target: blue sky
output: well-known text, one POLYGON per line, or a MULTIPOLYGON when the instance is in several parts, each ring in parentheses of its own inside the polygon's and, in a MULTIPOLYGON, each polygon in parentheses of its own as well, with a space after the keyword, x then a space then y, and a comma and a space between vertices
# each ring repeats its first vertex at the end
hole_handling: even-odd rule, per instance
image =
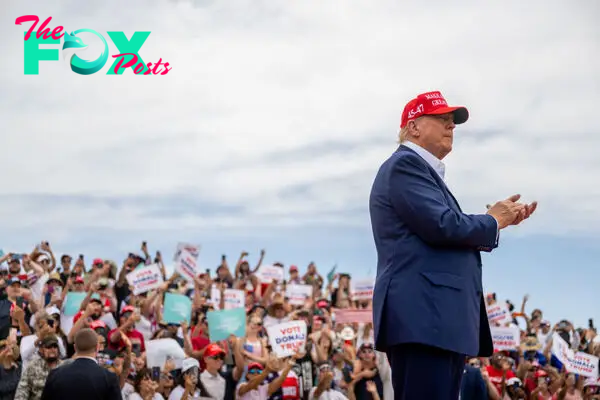
MULTIPOLYGON (((394 150, 403 105, 418 93, 440 89, 450 103, 468 106, 471 120, 456 130, 454 150, 445 160, 448 184, 466 212, 484 212, 486 204, 517 193, 541 203, 537 212, 525 225, 502 232, 501 247, 485 258, 485 287, 519 306, 523 294, 530 293, 530 307, 542 307, 550 320, 569 318, 583 326, 592 315, 600 323, 596 289, 599 278, 600 191, 593 181, 600 173, 600 139, 593 116, 600 101, 600 27, 594 19, 600 5, 589 1, 562 1, 434 2, 427 9, 405 2, 334 1, 328 2, 133 0, 126 4, 113 0, 96 3, 54 0, 22 2, 14 0, 3 4, 0 51, 5 55, 0 84, 0 118, 3 154, 0 160, 3 179, 0 194, 0 249, 26 251, 42 239, 50 240, 57 252, 120 259, 143 240, 169 256, 179 240, 202 243, 201 265, 214 268, 223 252, 233 259, 245 248, 255 260, 261 248, 267 248, 267 262, 279 261, 304 267, 313 259, 324 274, 334 263, 357 276, 375 271, 375 254, 367 210, 369 188, 380 163, 394 150), (140 52, 146 62, 168 61, 174 69, 166 76, 105 76, 106 70, 86 77, 72 73, 66 62, 41 62, 38 76, 23 75, 23 27, 14 26, 14 19, 25 14, 54 17, 49 26, 64 25, 69 31, 86 28, 98 31, 152 31, 140 52)), ((78 55, 96 58, 100 40, 81 34, 89 48, 78 55)), ((118 52, 109 40, 110 55, 118 52)))

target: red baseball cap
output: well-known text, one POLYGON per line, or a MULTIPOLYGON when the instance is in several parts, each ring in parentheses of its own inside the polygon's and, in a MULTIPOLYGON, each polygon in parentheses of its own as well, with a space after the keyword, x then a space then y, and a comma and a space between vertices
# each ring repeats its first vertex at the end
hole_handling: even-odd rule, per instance
POLYGON ((219 345, 215 343, 210 343, 206 348, 204 352, 204 357, 213 357, 219 355, 224 355, 225 351, 219 345))
POLYGON ((263 365, 257 362, 250 362, 248 365, 248 370, 254 369, 258 369, 262 370, 264 369, 263 365))
POLYGON ((99 265, 103 264, 103 260, 101 258, 97 258, 93 260, 93 265, 94 265, 101 264, 99 265))
POLYGON ((135 308, 133 306, 129 305, 125 306, 120 310, 120 315, 122 315, 128 312, 134 312, 135 310, 135 308))
POLYGON ((402 114, 400 127, 403 128, 407 125, 408 121, 413 120, 424 115, 437 115, 449 113, 454 113, 454 124, 461 124, 467 121, 469 116, 468 110, 463 106, 449 106, 439 90, 420 94, 414 99, 408 102, 405 107, 402 114))
POLYGON ((90 328, 94 330, 100 328, 107 328, 106 323, 100 320, 95 320, 97 321, 93 321, 90 325, 90 328))
POLYGON ((289 269, 289 272, 296 272, 298 271, 298 267, 294 265, 291 265, 289 269))

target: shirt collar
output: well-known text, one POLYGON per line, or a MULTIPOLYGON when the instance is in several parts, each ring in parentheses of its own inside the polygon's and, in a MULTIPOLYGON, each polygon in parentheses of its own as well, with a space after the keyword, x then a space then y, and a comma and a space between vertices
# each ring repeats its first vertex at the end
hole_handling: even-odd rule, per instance
POLYGON ((425 149, 418 145, 410 141, 405 141, 401 144, 413 150, 430 165, 444 181, 445 175, 445 164, 431 153, 425 149))
POLYGON ((97 365, 98 363, 98 362, 96 358, 85 356, 78 356, 77 359, 86 359, 94 361, 97 365))

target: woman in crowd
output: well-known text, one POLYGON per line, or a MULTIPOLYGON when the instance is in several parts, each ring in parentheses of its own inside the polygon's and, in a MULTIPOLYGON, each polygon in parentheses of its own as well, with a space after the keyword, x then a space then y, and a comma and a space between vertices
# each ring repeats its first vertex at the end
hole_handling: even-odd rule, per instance
POLYGON ((7 340, 0 340, 0 400, 13 400, 22 374, 21 364, 17 361, 19 358, 19 349, 18 345, 7 340))

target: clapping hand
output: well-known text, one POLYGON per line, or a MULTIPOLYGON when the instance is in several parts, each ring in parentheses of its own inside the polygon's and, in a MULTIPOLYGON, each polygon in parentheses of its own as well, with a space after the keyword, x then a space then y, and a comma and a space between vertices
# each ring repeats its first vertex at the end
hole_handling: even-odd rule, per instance
POLYGON ((537 207, 537 202, 533 202, 530 204, 517 203, 521 196, 517 194, 502 201, 496 202, 493 206, 487 205, 488 211, 486 212, 497 220, 499 229, 503 229, 511 225, 517 225, 531 216, 537 207))

